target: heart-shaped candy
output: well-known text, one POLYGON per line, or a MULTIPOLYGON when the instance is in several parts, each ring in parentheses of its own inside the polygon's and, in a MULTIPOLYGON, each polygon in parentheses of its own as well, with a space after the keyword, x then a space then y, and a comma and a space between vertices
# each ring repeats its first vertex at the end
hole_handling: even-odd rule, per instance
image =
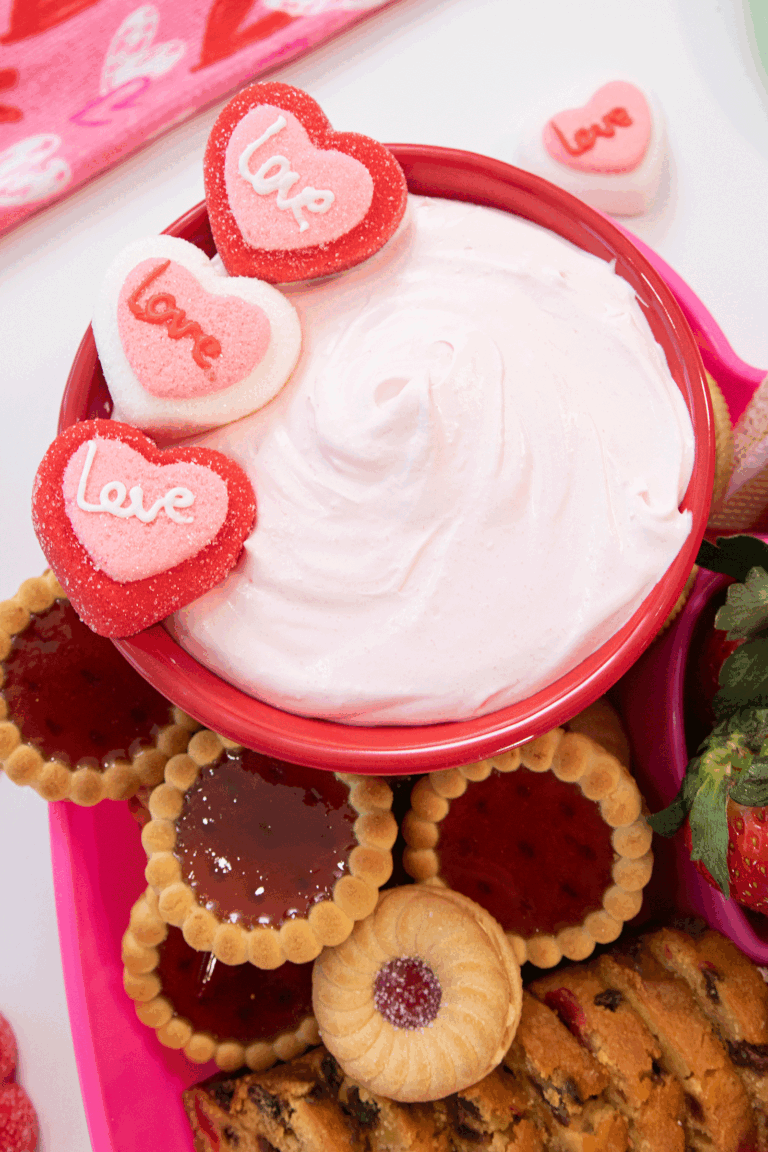
POLYGON ((193 433, 241 418, 271 400, 290 375, 300 352, 301 334, 298 316, 289 301, 272 286, 251 278, 230 278, 218 271, 201 250, 183 240, 165 235, 136 241, 121 252, 108 270, 94 311, 93 330, 102 366, 113 399, 116 418, 144 429, 171 437, 193 433))
POLYGON ((258 276, 270 282, 285 282, 316 277, 349 268, 372 255, 393 235, 404 213, 408 195, 404 175, 393 155, 380 143, 358 134, 334 132, 320 107, 304 92, 280 83, 255 84, 238 94, 221 112, 209 137, 204 166, 207 202, 212 231, 221 258, 230 274, 258 276))
POLYGON ((236 562, 255 519, 255 496, 244 471, 221 453, 203 448, 172 448, 161 451, 140 431, 115 421, 93 420, 71 426, 54 441, 38 469, 33 492, 33 524, 46 557, 80 617, 93 631, 106 636, 129 636, 149 626, 218 584, 236 562))
POLYGON ((583 107, 559 112, 549 120, 543 131, 543 143, 552 159, 572 169, 589 173, 628 173, 634 171, 643 160, 651 139, 652 122, 650 109, 642 91, 634 85, 625 81, 612 81, 599 89, 583 107))

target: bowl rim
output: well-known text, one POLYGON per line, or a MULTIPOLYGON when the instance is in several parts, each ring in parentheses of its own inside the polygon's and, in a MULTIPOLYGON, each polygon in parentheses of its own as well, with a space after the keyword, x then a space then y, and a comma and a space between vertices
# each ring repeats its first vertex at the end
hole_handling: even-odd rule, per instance
MULTIPOLYGON (((546 227, 574 243, 574 233, 586 242, 577 245, 616 263, 617 271, 635 287, 642 308, 678 354, 678 381, 697 433, 693 472, 680 508, 691 510, 693 521, 688 538, 672 564, 623 628, 562 677, 522 702, 474 719, 413 726, 357 726, 292 714, 252 698, 210 671, 182 649, 160 623, 130 638, 113 641, 128 661, 165 696, 196 719, 238 743, 291 762, 329 770, 396 775, 436 770, 476 761, 539 736, 582 710, 616 683, 652 641, 681 593, 705 530, 714 473, 714 425, 703 365, 693 334, 669 286, 624 232, 606 217, 545 179, 495 159, 469 152, 424 145, 387 144, 405 170, 409 192, 467 201, 508 211, 546 227)), ((97 382, 98 359, 90 326, 75 355, 60 408, 59 431, 93 413, 87 406, 97 382)), ((208 223, 204 200, 164 230, 170 235, 200 236, 208 223)))

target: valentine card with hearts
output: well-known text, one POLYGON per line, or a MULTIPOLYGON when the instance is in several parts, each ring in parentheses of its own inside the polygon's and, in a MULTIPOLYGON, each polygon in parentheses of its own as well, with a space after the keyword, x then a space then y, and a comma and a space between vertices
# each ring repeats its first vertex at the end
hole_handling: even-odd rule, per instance
POLYGON ((43 459, 35 479, 32 508, 33 524, 43 551, 78 615, 94 632, 111 637, 130 636, 148 627, 218 584, 235 564, 255 521, 256 499, 247 476, 235 463, 219 452, 195 447, 158 449, 152 440, 134 428, 115 421, 96 419, 75 424, 55 439, 43 459))
POLYGON ((107 271, 94 311, 93 328, 99 356, 114 404, 113 418, 165 437, 176 438, 236 420, 268 403, 285 384, 298 358, 301 346, 301 328, 295 309, 282 293, 264 282, 250 277, 227 277, 193 243, 164 235, 139 240, 121 251, 107 271))
POLYGON ((234 97, 221 112, 210 135, 204 161, 206 196, 211 228, 220 257, 231 276, 257 276, 269 282, 289 282, 323 276, 352 267, 374 254, 391 238, 403 217, 408 199, 403 171, 391 152, 375 140, 358 134, 335 132, 317 103, 303 91, 281 83, 254 84, 234 97))

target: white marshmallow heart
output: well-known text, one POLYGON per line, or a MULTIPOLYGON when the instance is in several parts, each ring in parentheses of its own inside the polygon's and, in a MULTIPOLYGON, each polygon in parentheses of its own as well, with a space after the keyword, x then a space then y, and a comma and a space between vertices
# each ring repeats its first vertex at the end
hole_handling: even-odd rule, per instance
POLYGON ((164 235, 139 240, 121 251, 108 269, 94 310, 93 331, 104 374, 114 403, 114 418, 159 435, 176 439, 240 419, 270 401, 288 380, 301 350, 301 330, 296 310, 278 289, 251 277, 229 277, 217 268, 201 250, 186 241, 164 235))

